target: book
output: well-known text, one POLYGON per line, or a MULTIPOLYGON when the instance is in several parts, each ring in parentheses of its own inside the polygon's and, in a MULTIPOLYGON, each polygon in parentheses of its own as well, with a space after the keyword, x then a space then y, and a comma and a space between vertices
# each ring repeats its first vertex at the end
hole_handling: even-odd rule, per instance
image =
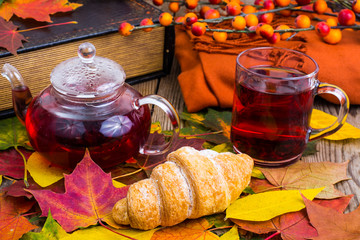
MULTIPOLYGON (((39 29, 22 33, 28 41, 23 43, 25 47, 18 49, 16 57, 2 48, 0 52, 0 68, 6 63, 10 63, 17 68, 22 75, 34 97, 50 84, 50 73, 59 63, 72 57, 76 57, 79 45, 84 42, 91 42, 96 48, 96 55, 110 59, 120 64, 124 69, 127 77, 125 82, 132 84, 164 76, 170 72, 174 51, 174 28, 170 26, 154 28, 150 33, 139 30, 133 31, 128 37, 121 36, 118 32, 119 24, 125 21, 135 26, 140 24, 141 19, 152 18, 155 24, 162 11, 141 0, 80 0, 75 2, 84 4, 74 11, 65 13, 58 13, 51 16, 53 23, 62 23, 76 20, 78 24, 70 24, 39 29)), ((0 119, 13 115, 10 83, 4 78, 0 77, 0 119)), ((22 19, 14 17, 10 20, 19 27, 19 31, 48 24, 30 19, 22 19)))

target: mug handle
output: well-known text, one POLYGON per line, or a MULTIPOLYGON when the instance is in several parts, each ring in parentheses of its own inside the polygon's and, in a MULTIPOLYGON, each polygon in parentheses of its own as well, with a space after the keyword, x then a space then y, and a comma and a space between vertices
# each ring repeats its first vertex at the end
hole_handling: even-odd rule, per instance
POLYGON ((161 154, 165 152, 169 149, 175 138, 177 138, 179 134, 179 128, 180 122, 179 117, 175 109, 169 101, 168 101, 164 98, 158 95, 149 95, 139 98, 134 100, 134 107, 135 109, 139 109, 142 105, 151 104, 155 105, 161 108, 166 114, 169 118, 173 127, 173 133, 170 140, 166 143, 161 145, 152 146, 147 144, 141 145, 139 151, 141 154, 150 155, 156 155, 161 154))
POLYGON ((342 127, 346 120, 349 110, 350 102, 347 95, 346 94, 342 89, 334 85, 325 83, 320 83, 317 89, 316 95, 323 94, 327 93, 333 95, 339 100, 340 104, 340 110, 337 119, 333 124, 328 127, 319 129, 311 128, 311 133, 309 139, 309 141, 311 141, 325 137, 334 133, 340 129, 342 127))

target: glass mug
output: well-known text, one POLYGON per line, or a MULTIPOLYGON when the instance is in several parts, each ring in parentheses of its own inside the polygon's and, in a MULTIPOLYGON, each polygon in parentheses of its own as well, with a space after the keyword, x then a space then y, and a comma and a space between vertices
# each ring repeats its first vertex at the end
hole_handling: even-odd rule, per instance
POLYGON ((349 108, 349 101, 345 92, 338 87, 333 85, 319 82, 317 78, 319 69, 318 64, 310 57, 303 53, 293 50, 274 47, 261 47, 245 50, 237 56, 236 75, 231 126, 231 139, 235 151, 245 153, 251 156, 257 165, 267 167, 280 167, 293 163, 299 159, 306 147, 307 142, 330 135, 340 129, 346 119, 349 108), (336 122, 327 128, 319 129, 314 129, 309 126, 315 96, 322 93, 333 94, 340 102, 340 111, 336 122))

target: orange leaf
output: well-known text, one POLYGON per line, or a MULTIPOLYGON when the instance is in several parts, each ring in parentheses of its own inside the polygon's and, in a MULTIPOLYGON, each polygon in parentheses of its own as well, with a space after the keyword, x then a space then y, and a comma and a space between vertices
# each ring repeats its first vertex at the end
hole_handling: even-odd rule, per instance
POLYGON ((217 235, 208 230, 210 228, 214 225, 210 223, 205 219, 200 218, 201 219, 188 220, 180 224, 171 227, 167 227, 155 232, 151 239, 152 240, 161 240, 190 239, 194 240, 199 239, 204 239, 209 240, 220 239, 217 235))
POLYGON ((36 199, 39 204, 42 211, 42 216, 46 216, 50 210, 54 219, 68 232, 72 231, 80 227, 87 227, 91 225, 96 225, 98 222, 103 221, 114 227, 119 227, 112 218, 111 212, 114 205, 117 201, 125 197, 127 192, 128 187, 118 188, 114 187, 112 181, 110 174, 106 174, 91 158, 87 150, 84 158, 70 175, 65 175, 65 193, 61 194, 46 190, 28 190, 36 199))
POLYGON ((22 214, 30 210, 34 203, 33 201, 29 201, 22 198, 8 197, 4 197, 4 195, 0 195, 0 239, 5 240, 13 240, 18 239, 25 233, 33 229, 38 228, 38 226, 31 224, 22 214))
POLYGON ((0 16, 8 21, 14 14, 22 18, 32 18, 38 21, 52 22, 49 15, 59 12, 66 12, 74 10, 83 5, 81 4, 73 3, 69 3, 68 0, 14 0, 12 1, 4 1, 0 8, 0 16))

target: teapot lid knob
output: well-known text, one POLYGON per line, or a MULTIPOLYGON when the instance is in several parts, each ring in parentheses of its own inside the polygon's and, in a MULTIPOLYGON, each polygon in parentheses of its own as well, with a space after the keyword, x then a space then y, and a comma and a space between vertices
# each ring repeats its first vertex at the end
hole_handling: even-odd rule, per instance
POLYGON ((78 49, 78 55, 83 63, 88 63, 93 62, 94 56, 95 58, 96 50, 96 49, 94 45, 88 42, 85 42, 80 45, 78 49))

